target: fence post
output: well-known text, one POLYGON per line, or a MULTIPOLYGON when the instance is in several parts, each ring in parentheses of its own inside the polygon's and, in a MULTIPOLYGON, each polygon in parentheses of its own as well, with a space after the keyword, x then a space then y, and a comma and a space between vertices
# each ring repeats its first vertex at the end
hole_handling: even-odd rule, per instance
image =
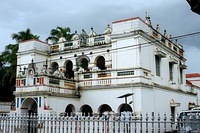
POLYGON ((183 132, 185 133, 186 131, 186 117, 184 115, 182 119, 183 127, 183 132))
POLYGON ((167 121, 166 113, 164 113, 164 132, 166 132, 166 119, 167 121))
POLYGON ((88 133, 90 133, 90 116, 91 118, 90 114, 87 118, 88 126, 88 133))
POLYGON ((146 113, 146 119, 145 117, 146 122, 145 120, 146 126, 146 133, 148 133, 148 122, 149 116, 148 118, 148 113, 146 113))
POLYGON ((114 133, 115 133, 115 120, 116 122, 115 116, 112 116, 112 121, 111 119, 113 126, 112 130, 113 132, 114 133))
POLYGON ((160 115, 158 112, 158 119, 157 117, 158 121, 158 133, 160 133, 160 118, 161 120, 160 115))
POLYGON ((79 116, 77 114, 75 117, 75 133, 78 133, 79 131, 79 122, 78 124, 79 116))
POLYGON ((105 133, 108 133, 109 130, 108 127, 109 129, 108 124, 109 119, 108 115, 105 115, 104 117, 105 129, 105 133))
POLYGON ((199 112, 196 116, 197 128, 198 133, 200 131, 199 120, 199 112))
POLYGON ((174 119, 172 113, 170 116, 170 122, 171 120, 170 124, 171 132, 173 132, 173 121, 174 119))
POLYGON ((95 133, 95 116, 93 114, 92 119, 92 127, 93 133, 95 133))
POLYGON ((135 124, 134 128, 134 132, 137 133, 137 125, 136 120, 137 122, 137 114, 135 112, 133 115, 134 126, 135 124))
POLYGON ((140 121, 140 133, 142 133, 142 123, 143 125, 142 119, 143 121, 142 113, 140 113, 140 119, 139 117, 140 121))
POLYGON ((151 118, 152 122, 152 133, 154 133, 154 118, 155 120, 154 116, 154 112, 152 112, 152 120, 151 118))

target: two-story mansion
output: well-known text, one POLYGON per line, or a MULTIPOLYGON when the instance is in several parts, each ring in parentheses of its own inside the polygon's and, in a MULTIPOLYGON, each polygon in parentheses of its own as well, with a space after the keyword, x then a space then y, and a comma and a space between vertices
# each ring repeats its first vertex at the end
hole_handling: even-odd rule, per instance
POLYGON ((98 34, 92 29, 88 34, 83 30, 79 35, 76 31, 70 42, 61 37, 57 44, 50 44, 36 40, 29 40, 20 43, 17 55, 17 69, 16 90, 14 93, 16 97, 16 106, 12 112, 19 113, 35 112, 39 114, 52 112, 61 113, 65 112, 69 115, 73 114, 77 112, 81 112, 85 115, 101 114, 106 111, 111 111, 119 114, 121 111, 144 112, 155 112, 153 113, 163 112, 174 114, 184 109, 188 109, 188 104, 192 102, 196 103, 196 93, 186 91, 185 69, 186 69, 183 47, 176 42, 172 42, 172 37, 167 35, 166 31, 162 35, 158 24, 154 30, 148 17, 144 20, 138 17, 126 19, 112 22, 112 26, 108 25, 103 34, 98 34))

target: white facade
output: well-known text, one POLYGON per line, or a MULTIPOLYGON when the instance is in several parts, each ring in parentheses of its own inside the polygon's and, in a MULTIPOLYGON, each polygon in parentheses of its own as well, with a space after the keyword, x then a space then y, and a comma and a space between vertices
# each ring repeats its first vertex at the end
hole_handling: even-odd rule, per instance
POLYGON ((61 112, 74 113, 81 112, 86 114, 90 113, 97 114, 107 111, 111 111, 118 113, 127 110, 134 112, 150 112, 159 113, 157 112, 174 113, 188 109, 188 103, 192 102, 196 103, 196 93, 190 93, 186 90, 185 65, 184 51, 180 44, 174 43, 166 34, 162 35, 159 30, 159 25, 154 30, 149 22, 148 17, 144 22, 140 17, 116 21, 112 23, 112 29, 109 24, 104 33, 99 35, 95 33, 93 29, 86 35, 84 31, 79 35, 75 32, 71 42, 67 42, 61 38, 57 44, 49 44, 36 40, 31 40, 19 43, 16 87, 15 95, 16 97, 16 108, 12 111, 19 113, 32 112, 43 113, 50 112, 63 113, 61 112), (118 97, 127 94, 127 99, 118 97))

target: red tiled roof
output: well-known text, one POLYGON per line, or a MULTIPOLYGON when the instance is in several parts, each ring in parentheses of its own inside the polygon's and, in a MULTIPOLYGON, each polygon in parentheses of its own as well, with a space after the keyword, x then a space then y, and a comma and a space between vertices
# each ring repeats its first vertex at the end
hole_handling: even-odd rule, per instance
POLYGON ((186 80, 186 84, 193 85, 192 82, 191 82, 188 80, 186 80))
POLYGON ((186 78, 199 77, 200 77, 200 74, 198 73, 193 73, 191 74, 186 74, 186 78))
POLYGON ((193 83, 188 80, 186 80, 186 84, 192 86, 193 86, 200 89, 200 86, 199 86, 192 84, 193 83))
POLYGON ((112 22, 112 24, 124 22, 128 21, 133 20, 139 19, 140 20, 144 23, 147 24, 146 22, 139 17, 135 17, 133 18, 126 18, 128 19, 119 20, 112 22))

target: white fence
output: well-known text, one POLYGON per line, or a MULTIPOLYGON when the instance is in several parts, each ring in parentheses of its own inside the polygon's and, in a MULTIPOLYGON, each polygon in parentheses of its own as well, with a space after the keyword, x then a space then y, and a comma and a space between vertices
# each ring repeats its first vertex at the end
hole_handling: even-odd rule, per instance
MULTIPOLYGON (((179 119, 175 120, 171 117, 169 118, 164 114, 163 118, 159 114, 156 116, 153 115, 149 117, 147 113, 144 117, 142 114, 137 115, 133 114, 135 115, 124 113, 120 116, 109 115, 97 116, 84 116, 80 115, 70 116, 61 116, 53 114, 34 115, 20 114, 22 115, 8 114, 0 114, 0 133, 144 133, 142 132, 149 133, 154 133, 175 132, 186 132, 187 128, 184 128, 180 131, 178 127, 186 125, 186 123, 190 124, 194 124, 192 120, 187 122, 179 119)), ((197 124, 197 128, 196 131, 200 131, 200 121, 195 121, 195 124, 197 124)))

